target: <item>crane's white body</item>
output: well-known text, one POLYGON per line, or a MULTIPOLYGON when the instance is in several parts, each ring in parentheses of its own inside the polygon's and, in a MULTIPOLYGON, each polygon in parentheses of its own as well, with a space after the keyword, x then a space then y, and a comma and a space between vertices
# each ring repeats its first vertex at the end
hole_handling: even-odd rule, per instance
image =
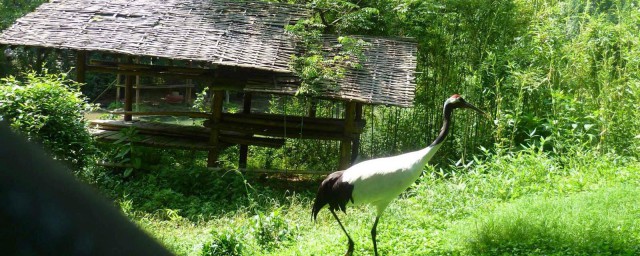
POLYGON ((342 181, 352 184, 354 187, 352 194, 353 203, 348 203, 353 205, 368 204, 376 206, 379 214, 385 209, 387 205, 416 181, 422 172, 423 168, 436 152, 442 144, 436 144, 417 151, 407 153, 395 156, 375 159, 364 161, 349 168, 343 172, 342 181))
POLYGON ((312 209, 312 216, 314 220, 321 209, 328 205, 330 211, 348 238, 348 250, 346 255, 352 255, 354 245, 353 241, 335 213, 336 209, 346 212, 346 205, 370 204, 376 206, 377 214, 371 232, 375 255, 377 256, 376 229, 379 219, 388 204, 415 182, 422 172, 423 168, 438 150, 448 133, 453 110, 457 108, 471 108, 484 115, 483 111, 468 103, 460 95, 455 94, 445 101, 443 112, 443 125, 441 131, 432 144, 424 149, 395 156, 369 160, 357 164, 343 171, 338 171, 328 175, 319 187, 312 209))

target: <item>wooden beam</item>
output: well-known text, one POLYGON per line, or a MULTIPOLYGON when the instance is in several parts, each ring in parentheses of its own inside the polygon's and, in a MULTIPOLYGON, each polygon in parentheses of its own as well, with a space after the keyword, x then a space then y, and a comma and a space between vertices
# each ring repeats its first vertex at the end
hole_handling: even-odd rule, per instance
MULTIPOLYGON (((283 120, 284 116, 278 115, 254 114, 238 114, 222 113, 221 118, 217 126, 222 131, 232 131, 240 133, 268 136, 282 138, 284 134, 285 125, 287 129, 287 138, 301 139, 344 140, 353 140, 358 134, 364 124, 364 120, 356 121, 351 134, 345 135, 344 131, 345 127, 344 120, 323 118, 305 118, 303 126, 298 119, 287 117, 287 123, 285 124, 281 121, 273 121, 278 119, 283 120)), ((193 118, 203 118, 212 119, 212 113, 171 111, 155 112, 111 111, 110 114, 139 116, 187 116, 193 118)), ((204 124, 208 127, 214 127, 210 121, 204 124)))
POLYGON ((188 79, 211 80, 213 76, 213 72, 187 73, 178 73, 156 70, 158 71, 150 70, 137 70, 121 69, 117 67, 109 67, 103 66, 87 65, 87 71, 99 73, 110 73, 128 75, 158 76, 159 77, 171 77, 188 79))
MULTIPOLYGON (((283 170, 271 169, 243 168, 239 168, 238 171, 245 173, 253 173, 276 174, 294 174, 317 175, 321 175, 323 176, 328 174, 331 172, 325 171, 318 171, 296 170, 283 170)), ((212 167, 207 169, 217 172, 225 172, 229 171, 228 169, 224 169, 217 167, 212 167)))
POLYGON ((209 150, 208 159, 208 167, 216 167, 218 164, 218 160, 220 149, 219 140, 220 128, 217 124, 221 123, 224 95, 224 91, 220 90, 215 90, 211 108, 212 112, 210 121, 212 125, 209 142, 213 149, 209 150))
MULTIPOLYGON (((343 133, 346 121, 344 119, 330 118, 317 118, 288 115, 262 114, 249 114, 239 113, 233 114, 225 113, 222 117, 223 121, 231 123, 240 123, 250 125, 259 125, 284 128, 285 126, 289 130, 303 131, 307 130, 333 132, 343 133)), ((356 122, 354 130, 357 132, 365 128, 364 127, 364 121, 356 122)))
POLYGON ((213 69, 149 65, 100 61, 92 60, 87 68, 87 71, 105 73, 118 73, 126 75, 148 76, 167 77, 186 79, 200 80, 213 85, 214 89, 240 90, 244 87, 249 79, 258 79, 270 81, 279 74, 272 72, 250 68, 236 67, 218 66, 213 69))
POLYGON ((161 72, 150 70, 137 71, 123 70, 111 67, 102 67, 88 66, 86 71, 101 73, 110 73, 126 75, 162 77, 182 79, 191 79, 200 81, 204 83, 216 84, 210 87, 216 90, 232 90, 237 91, 243 89, 247 83, 247 79, 251 77, 248 73, 243 76, 239 74, 226 76, 220 76, 216 78, 214 72, 206 72, 199 74, 188 74, 165 72, 161 72))
MULTIPOLYGON (((239 167, 242 168, 246 168, 248 157, 248 145, 240 145, 239 160, 239 167)), ((243 114, 250 114, 251 112, 252 97, 252 93, 248 92, 245 92, 243 100, 243 114)))
POLYGON ((347 168, 351 165, 352 143, 352 139, 350 138, 353 134, 355 121, 356 111, 356 102, 347 102, 345 108, 345 121, 346 121, 344 129, 344 133, 345 139, 341 140, 340 147, 340 152, 339 169, 343 170, 347 168))
POLYGON ((269 77, 274 74, 274 72, 244 67, 223 66, 219 65, 212 68, 200 68, 186 67, 166 66, 158 65, 125 63, 104 61, 95 60, 91 60, 89 64, 93 67, 118 68, 118 70, 137 71, 143 72, 144 70, 149 71, 167 73, 193 75, 199 75, 205 73, 214 74, 218 76, 228 76, 234 73, 236 77, 249 76, 256 76, 269 77))
POLYGON ((168 111, 141 111, 137 112, 117 111, 111 111, 108 113, 116 115, 130 115, 137 116, 135 115, 150 116, 187 116, 193 118, 207 118, 207 119, 211 118, 211 114, 209 113, 198 112, 168 111))
MULTIPOLYGON (((253 125, 223 121, 218 124, 220 130, 227 131, 234 131, 239 133, 260 135, 281 138, 285 137, 284 129, 280 127, 276 127, 260 125, 253 125)), ((286 138, 301 139, 335 140, 351 140, 352 138, 341 132, 332 132, 310 131, 312 130, 303 131, 292 129, 287 129, 286 138)))
POLYGON ((87 56, 86 51, 77 51, 76 54, 76 81, 79 83, 86 83, 86 66, 87 68, 86 58, 87 56))
MULTIPOLYGON (((94 129, 98 129, 104 131, 118 131, 130 127, 135 127, 139 135, 148 135, 180 139, 188 139, 201 142, 209 139, 210 135, 210 129, 202 127, 176 125, 142 121, 134 123, 114 120, 92 120, 90 126, 94 129)), ((246 135, 235 132, 220 131, 219 137, 219 141, 230 144, 247 145, 252 145, 266 147, 278 148, 284 146, 284 139, 260 137, 247 137, 246 135)), ((210 148, 206 146, 206 151, 210 148)))
POLYGON ((284 139, 269 138, 257 137, 246 137, 242 136, 226 135, 222 132, 219 138, 220 141, 225 143, 234 144, 242 146, 254 145, 255 146, 275 148, 279 148, 283 146, 285 142, 284 139))

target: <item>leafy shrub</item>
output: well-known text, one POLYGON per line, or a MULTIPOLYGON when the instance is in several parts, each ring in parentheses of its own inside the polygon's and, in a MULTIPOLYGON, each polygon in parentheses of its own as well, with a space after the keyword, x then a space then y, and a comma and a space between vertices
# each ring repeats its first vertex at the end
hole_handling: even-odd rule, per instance
POLYGON ((245 247, 243 243, 243 239, 241 234, 232 228, 226 228, 222 230, 213 230, 211 234, 212 234, 212 240, 204 244, 203 249, 200 255, 205 256, 231 256, 242 255, 243 251, 245 247))
POLYGON ((253 217, 251 221, 253 228, 252 230, 258 244, 264 248, 268 249, 272 249, 287 241, 292 241, 294 237, 294 233, 288 222, 281 214, 280 209, 276 209, 267 215, 261 212, 253 217))
POLYGON ((85 166, 89 158, 95 151, 91 136, 86 128, 86 121, 83 114, 95 108, 89 104, 87 98, 81 94, 79 84, 69 80, 63 75, 51 75, 37 76, 33 73, 26 76, 26 81, 19 81, 13 77, 2 79, 0 83, 0 117, 9 123, 13 129, 25 136, 30 140, 42 144, 51 154, 55 159, 60 160, 76 168, 85 166))

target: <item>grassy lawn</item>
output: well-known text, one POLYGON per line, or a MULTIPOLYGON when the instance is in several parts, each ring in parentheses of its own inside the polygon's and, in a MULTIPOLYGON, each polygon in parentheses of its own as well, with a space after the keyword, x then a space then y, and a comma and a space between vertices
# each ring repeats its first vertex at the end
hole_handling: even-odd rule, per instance
MULTIPOLYGON (((537 149, 528 149, 517 153, 490 156, 465 168, 452 166, 436 169, 428 167, 421 179, 387 209, 378 227, 378 244, 381 255, 637 255, 640 251, 640 222, 636 220, 640 213, 640 165, 637 161, 588 152, 580 152, 568 157, 551 156, 537 149)), ((94 177, 105 193, 114 199, 124 212, 141 227, 178 255, 340 255, 346 251, 346 238, 328 211, 321 211, 317 223, 311 221, 310 206, 321 177, 243 175, 234 171, 213 173, 195 163, 177 165, 175 159, 167 159, 151 172, 140 171, 125 181, 113 175, 102 174, 94 177)), ((356 244, 356 255, 373 255, 370 233, 375 209, 364 206, 347 208, 348 215, 340 215, 356 244)))

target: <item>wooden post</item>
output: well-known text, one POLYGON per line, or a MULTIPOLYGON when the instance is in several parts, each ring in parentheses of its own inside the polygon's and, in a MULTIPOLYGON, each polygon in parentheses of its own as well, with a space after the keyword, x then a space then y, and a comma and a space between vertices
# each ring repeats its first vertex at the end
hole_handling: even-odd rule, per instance
POLYGON ((138 110, 140 102, 140 76, 138 75, 136 76, 135 77, 135 96, 136 110, 138 110))
MULTIPOLYGON (((124 111, 127 112, 131 112, 132 110, 133 92, 132 94, 133 80, 133 76, 131 75, 126 75, 125 78, 125 102, 124 111)), ((132 121, 132 115, 130 114, 125 114, 124 117, 124 121, 132 121)))
MULTIPOLYGON (((248 145, 240 145, 239 163, 239 167, 242 168, 246 168, 248 155, 248 145)), ((251 113, 252 93, 247 91, 244 95, 243 102, 243 113, 245 114, 249 114, 251 113)))
MULTIPOLYGON (((125 75, 125 87, 124 94, 125 100, 124 111, 127 112, 131 112, 132 110, 133 94, 133 87, 134 79, 133 75, 125 75)), ((132 59, 129 55, 122 58, 124 58, 124 63, 128 64, 132 64, 132 59)), ((124 117, 124 121, 132 121, 132 115, 130 114, 125 114, 124 117)))
POLYGON ((36 61, 34 69, 38 75, 42 75, 43 73, 43 67, 45 56, 45 49, 43 48, 37 47, 39 48, 35 48, 36 61))
POLYGON ((86 56, 87 56, 85 51, 77 51, 76 56, 76 81, 79 83, 85 83, 86 81, 86 56))
POLYGON ((115 99, 117 104, 120 100, 120 95, 121 75, 119 74, 117 74, 116 79, 116 97, 115 99))
MULTIPOLYGON (((185 100, 187 104, 192 104, 192 89, 191 87, 187 87, 186 89, 185 96, 185 100)), ((189 82, 188 85, 192 85, 192 82, 189 82)), ((192 81, 192 79, 189 79, 189 81, 192 81)))
MULTIPOLYGON (((354 137, 352 143, 353 146, 351 154, 351 163, 354 164, 359 154, 360 138, 360 133, 356 133, 358 134, 353 134, 354 137)), ((355 121, 360 121, 362 120, 363 112, 363 104, 361 103, 356 103, 355 110, 355 121)))
POLYGON ((212 114, 210 122, 211 122, 211 131, 209 140, 209 144, 213 147, 209 150, 208 157, 208 167, 217 167, 218 163, 218 158, 220 149, 219 140, 220 127, 219 126, 221 119, 222 115, 222 111, 224 96, 224 91, 220 90, 213 91, 212 114))
MULTIPOLYGON (((192 88, 188 86, 192 86, 193 84, 193 79, 186 79, 186 82, 187 86, 185 92, 185 103, 190 104, 188 105, 192 104, 192 88)), ((193 67, 193 62, 191 61, 189 61, 188 67, 191 68, 193 67)))
POLYGON ((87 69, 87 52, 83 51, 77 51, 76 54, 76 81, 79 83, 85 83, 86 81, 87 69))
POLYGON ((347 102, 345 108, 345 126, 344 135, 348 137, 342 140, 341 139, 340 148, 340 156, 339 169, 343 170, 347 168, 351 165, 352 143, 352 139, 354 129, 356 112, 356 102, 347 102))

